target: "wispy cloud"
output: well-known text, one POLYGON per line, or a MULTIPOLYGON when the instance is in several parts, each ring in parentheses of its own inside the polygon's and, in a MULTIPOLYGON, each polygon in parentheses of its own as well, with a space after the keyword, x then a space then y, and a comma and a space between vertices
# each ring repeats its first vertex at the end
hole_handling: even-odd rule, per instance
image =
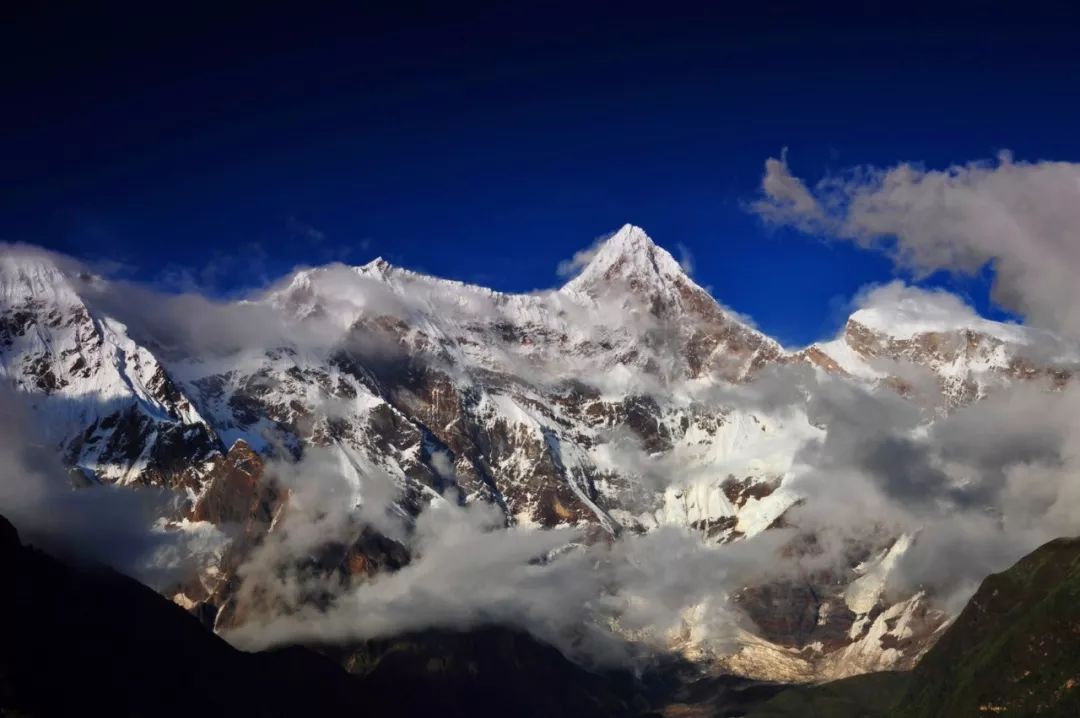
POLYGON ((679 264, 682 270, 688 275, 693 275, 695 266, 693 256, 688 246, 680 242, 676 244, 676 246, 679 256, 679 264))
POLYGON ((581 272, 596 256, 606 241, 613 236, 615 232, 609 232, 595 238, 589 247, 575 252, 571 258, 559 262, 556 268, 556 273, 560 278, 569 279, 581 272))

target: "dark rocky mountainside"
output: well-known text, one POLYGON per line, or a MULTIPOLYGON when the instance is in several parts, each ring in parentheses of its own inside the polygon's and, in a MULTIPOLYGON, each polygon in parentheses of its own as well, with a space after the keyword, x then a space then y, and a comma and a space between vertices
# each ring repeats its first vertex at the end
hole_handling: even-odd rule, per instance
POLYGON ((20 542, 13 525, 0 518, 0 563, 9 588, 0 593, 0 634, 0 712, 34 716, 89 714, 127 716, 184 715, 188 714, 282 716, 322 703, 360 711, 364 706, 356 686, 330 661, 298 648, 262 654, 243 654, 204 629, 195 618, 139 583, 100 566, 69 566, 20 542), (302 692, 294 688, 303 683, 310 688, 302 692))
POLYGON ((567 660, 558 650, 518 631, 491 626, 466 632, 428 631, 348 646, 292 647, 252 654, 237 650, 205 628, 198 619, 140 583, 99 565, 67 564, 20 542, 16 529, 0 515, 0 568, 12 587, 0 594, 0 716, 69 716, 77 714, 123 716, 385 716, 408 718, 415 716, 648 716, 681 709, 726 706, 723 715, 738 715, 744 706, 774 693, 775 687, 732 678, 687 681, 677 673, 694 670, 674 660, 644 680, 624 672, 593 673, 567 660))
POLYGON ((815 687, 802 687, 786 690, 750 714, 755 718, 814 717, 952 718, 966 716, 1080 716, 1080 538, 1054 540, 1033 552, 1006 571, 988 577, 954 623, 912 672, 863 675, 815 687))
POLYGON ((333 659, 299 646, 261 653, 243 653, 205 629, 196 618, 135 581, 100 566, 70 566, 20 542, 14 527, 0 516, 0 567, 8 582, 0 600, 0 715, 50 716, 91 715, 128 716, 405 716, 564 715, 622 716, 643 713, 646 704, 635 701, 630 677, 596 676, 565 659, 558 651, 517 632, 493 628, 466 634, 424 634, 367 644, 355 649, 355 674, 346 673, 333 659))

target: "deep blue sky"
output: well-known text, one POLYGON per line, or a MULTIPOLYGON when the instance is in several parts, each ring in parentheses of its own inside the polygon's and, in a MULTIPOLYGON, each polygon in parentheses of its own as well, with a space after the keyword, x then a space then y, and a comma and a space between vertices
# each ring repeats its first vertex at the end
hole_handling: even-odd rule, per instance
MULTIPOLYGON (((782 341, 803 344, 837 328, 844 302, 864 283, 892 278, 890 262, 874 253, 766 229, 742 208, 756 193, 765 160, 787 146, 794 173, 811 178, 854 164, 917 161, 933 166, 989 157, 1005 147, 1021 159, 1080 159, 1080 33, 1067 5, 951 3, 948 11, 899 3, 817 4, 813 14, 796 3, 746 3, 755 11, 669 3, 417 4, 342 6, 333 11, 220 11, 166 17, 128 10, 80 15, 28 10, 8 21, 0 38, 4 103, 0 118, 0 239, 39 244, 84 258, 120 262, 129 275, 173 289, 197 284, 225 296, 279 276, 293 266, 339 259, 358 264, 380 255, 405 266, 510 291, 556 286, 558 262, 626 221, 641 225, 663 246, 685 245, 694 257, 695 279, 782 341)), ((986 312, 986 281, 932 280, 964 291, 986 312)))

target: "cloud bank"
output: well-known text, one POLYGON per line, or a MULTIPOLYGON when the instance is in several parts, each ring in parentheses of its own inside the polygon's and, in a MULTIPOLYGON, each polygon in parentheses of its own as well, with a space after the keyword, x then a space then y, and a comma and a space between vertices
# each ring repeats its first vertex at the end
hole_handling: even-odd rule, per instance
POLYGON ((766 160, 761 197, 751 208, 769 224, 790 226, 812 234, 852 241, 862 246, 884 248, 898 264, 921 275, 944 270, 972 275, 991 262, 995 271, 994 300, 1027 318, 1028 322, 1080 337, 1080 285, 1074 280, 1080 267, 1080 164, 1065 162, 1017 162, 1005 151, 994 161, 978 161, 933 171, 907 162, 886 168, 860 166, 821 180, 813 188, 790 172, 785 156, 766 160))
POLYGON ((25 542, 70 559, 103 563, 154 586, 160 587, 198 570, 200 537, 163 529, 158 522, 159 517, 173 513, 176 497, 165 491, 149 488, 137 490, 110 486, 96 486, 84 489, 75 488, 71 473, 62 463, 56 451, 44 441, 34 418, 25 404, 25 397, 5 385, 0 384, 0 506, 0 512, 16 526, 25 542))

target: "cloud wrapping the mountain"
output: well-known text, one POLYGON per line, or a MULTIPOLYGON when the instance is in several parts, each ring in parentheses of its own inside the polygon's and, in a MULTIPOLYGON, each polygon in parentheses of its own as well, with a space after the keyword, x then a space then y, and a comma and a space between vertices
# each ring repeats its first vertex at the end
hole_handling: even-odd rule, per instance
POLYGON ((650 660, 682 626, 690 610, 695 612, 696 631, 714 647, 730 646, 739 628, 750 624, 727 597, 751 576, 756 576, 779 548, 785 532, 731 547, 705 546, 695 534, 674 526, 640 536, 629 536, 612 544, 583 545, 578 529, 506 528, 503 515, 494 505, 476 501, 465 505, 436 498, 418 518, 408 541, 413 558, 403 569, 358 582, 337 594, 329 607, 321 608, 299 601, 287 611, 261 616, 227 633, 228 640, 247 649, 294 642, 335 642, 383 637, 434 627, 465 629, 488 625, 515 625, 559 647, 569 656, 597 666, 624 666, 638 660, 650 660))
POLYGON ((81 295, 93 311, 116 318, 127 326, 132 335, 170 357, 226 356, 249 350, 262 351, 283 346, 297 345, 314 349, 324 349, 340 341, 348 327, 346 320, 357 313, 356 303, 374 313, 397 315, 405 313, 401 301, 392 296, 377 282, 360 277, 342 265, 330 265, 325 270, 325 281, 332 287, 340 287, 350 279, 354 305, 326 307, 323 314, 305 322, 291 321, 289 316, 272 303, 256 300, 263 296, 261 292, 243 301, 219 301, 194 292, 174 294, 163 292, 135 283, 119 280, 91 279, 79 285, 81 295))
POLYGON ((102 562, 152 585, 160 586, 193 572, 201 559, 197 544, 201 538, 174 531, 164 531, 154 525, 158 517, 170 512, 175 497, 162 490, 147 488, 135 491, 119 487, 107 486, 79 489, 73 487, 69 472, 54 449, 43 440, 34 417, 25 405, 25 398, 0 382, 0 504, 0 512, 16 526, 25 541, 51 552, 75 559, 102 562))
POLYGON ((924 275, 940 270, 972 274, 991 261, 995 270, 994 300, 1026 317, 1030 322, 1080 337, 1080 285, 1075 281, 1080 264, 1080 164, 1065 162, 1016 162, 1005 152, 994 162, 973 162, 933 171, 905 162, 890 168, 861 167, 821 180, 812 190, 791 172, 784 157, 767 160, 760 198, 751 208, 768 223, 792 226, 809 233, 854 241, 862 246, 884 248, 898 264, 924 275))
POLYGON ((1080 510, 1080 391, 1072 386, 1053 394, 1041 385, 1021 383, 928 423, 926 412, 888 390, 867 391, 845 382, 826 380, 809 394, 809 419, 825 427, 825 434, 800 449, 790 487, 806 499, 789 517, 796 528, 815 534, 819 543, 838 550, 830 555, 828 547, 818 558, 822 564, 845 560, 845 540, 911 534, 917 538, 901 559, 890 583, 897 599, 925 586, 956 610, 988 573, 1003 569, 1047 540, 1074 533, 1080 510))
POLYGON ((405 542, 407 528, 400 517, 392 513, 393 502, 401 497, 391 479, 375 467, 364 467, 362 474, 343 453, 313 446, 298 462, 283 458, 268 462, 265 475, 288 495, 286 509, 274 517, 274 530, 255 546, 237 572, 242 582, 236 599, 249 609, 267 613, 294 613, 318 595, 332 595, 340 589, 325 572, 311 567, 312 560, 325 547, 336 544, 349 545, 366 526, 394 541, 405 542))
MULTIPOLYGON (((298 512, 295 519, 306 529, 294 538, 287 526, 267 546, 289 547, 267 575, 284 591, 297 589, 291 611, 264 617, 231 633, 229 639, 251 647, 283 642, 373 638, 432 627, 468 628, 498 622, 522 627, 587 663, 618 664, 633 660, 645 647, 660 648, 692 618, 696 638, 718 652, 732 646, 740 629, 751 626, 729 597, 743 586, 770 580, 795 579, 823 569, 846 571, 858 546, 887 547, 902 532, 917 537, 888 582, 892 597, 899 600, 924 587, 955 611, 987 573, 1002 569, 1046 540, 1073 530, 1080 507, 1080 395, 1075 389, 1049 395, 1043 387, 1022 385, 927 424, 928 411, 886 389, 872 390, 796 367, 738 390, 741 397, 774 407, 804 406, 810 421, 823 427, 824 433, 801 448, 789 487, 805 500, 788 514, 791 530, 774 530, 727 546, 709 545, 683 527, 665 526, 641 536, 627 535, 610 544, 581 545, 575 532, 516 528, 504 530, 502 515, 490 504, 435 500, 404 537, 414 560, 404 568, 340 590, 329 607, 319 610, 299 600, 311 587, 282 580, 283 555, 297 559, 336 532, 319 523, 348 501, 319 491, 311 512, 298 512), (787 551, 785 546, 803 532, 815 536, 811 552, 787 551)), ((330 474, 300 468, 288 485, 323 484, 330 474)), ((625 470, 649 460, 645 452, 627 452, 625 470)), ((347 511, 338 514, 338 526, 349 524, 347 511)))
POLYGON ((503 529, 504 520, 497 508, 481 502, 459 507, 454 502, 437 499, 419 516, 409 545, 416 557, 404 568, 357 584, 339 595, 326 611, 304 604, 296 612, 269 616, 266 622, 249 622, 229 635, 230 640, 241 645, 259 646, 281 642, 360 640, 433 627, 467 628, 490 623, 525 626, 538 635, 554 640, 587 615, 589 600, 599 594, 598 577, 580 552, 548 561, 549 554, 563 548, 576 537, 572 532, 503 529))
MULTIPOLYGON (((829 506, 854 503, 870 525, 879 520, 919 534, 893 578, 894 589, 909 591, 924 585, 951 596, 954 609, 986 573, 1002 569, 1047 539, 1075 533, 1080 445, 1075 417, 1080 409, 1076 388, 1050 393, 1041 385, 1021 383, 934 421, 888 410, 888 396, 830 398, 830 391, 813 390, 818 418, 829 428, 825 439, 801 452, 804 469, 795 486, 812 498, 800 510, 801 519, 824 526, 846 526, 829 506)), ((991 262, 995 270, 994 300, 1037 324, 1075 338, 1080 335, 1080 284, 1080 165, 1064 162, 1016 162, 1005 152, 994 162, 973 162, 935 171, 904 163, 888 168, 858 167, 810 186, 791 174, 785 158, 767 160, 760 199, 751 206, 766 222, 887 251, 898 264, 921 275, 941 270, 973 274, 991 262)), ((959 297, 895 284, 874 288, 857 299, 862 307, 882 311, 886 329, 915 319, 925 332, 986 325, 959 297)), ((1053 365, 1065 346, 1048 333, 1043 340, 1019 349, 1017 356, 1053 365)), ((887 373, 898 376, 900 367, 892 366, 887 373)))
POLYGON ((976 327, 985 322, 969 304, 960 297, 945 290, 923 288, 909 285, 898 279, 886 284, 868 286, 859 291, 853 302, 855 308, 881 312, 898 323, 916 323, 921 329, 939 331, 976 327))
MULTIPOLYGON (((337 263, 310 270, 299 269, 267 288, 241 301, 220 301, 195 293, 170 294, 127 281, 86 278, 78 280, 78 291, 93 311, 123 321, 132 336, 170 359, 225 357, 251 352, 256 355, 279 346, 320 353, 341 349, 365 364, 410 362, 436 366, 455 377, 461 366, 435 351, 424 352, 401 341, 391 320, 411 328, 431 315, 478 326, 513 326, 522 311, 535 313, 537 320, 569 335, 572 341, 604 342, 614 330, 646 338, 640 350, 666 348, 665 336, 675 332, 643 308, 614 297, 602 297, 590 305, 552 290, 504 298, 487 291, 450 284, 430 286, 399 269, 398 281, 408 291, 396 292, 387 283, 337 263)), ((492 369, 553 384, 590 373, 591 367, 555 347, 507 342, 485 346, 492 369)), ((601 373, 591 378, 607 386, 620 381, 619 390, 627 390, 626 381, 641 383, 643 391, 651 388, 651 377, 601 373)), ((654 350, 658 366, 664 367, 669 359, 654 350)), ((84 273, 72 259, 73 277, 84 273)))
POLYGON ((611 237, 613 233, 609 233, 600 236, 595 239, 589 247, 576 251, 571 258, 559 262, 556 268, 556 273, 560 278, 569 279, 581 272, 597 255, 602 247, 605 241, 611 237))

